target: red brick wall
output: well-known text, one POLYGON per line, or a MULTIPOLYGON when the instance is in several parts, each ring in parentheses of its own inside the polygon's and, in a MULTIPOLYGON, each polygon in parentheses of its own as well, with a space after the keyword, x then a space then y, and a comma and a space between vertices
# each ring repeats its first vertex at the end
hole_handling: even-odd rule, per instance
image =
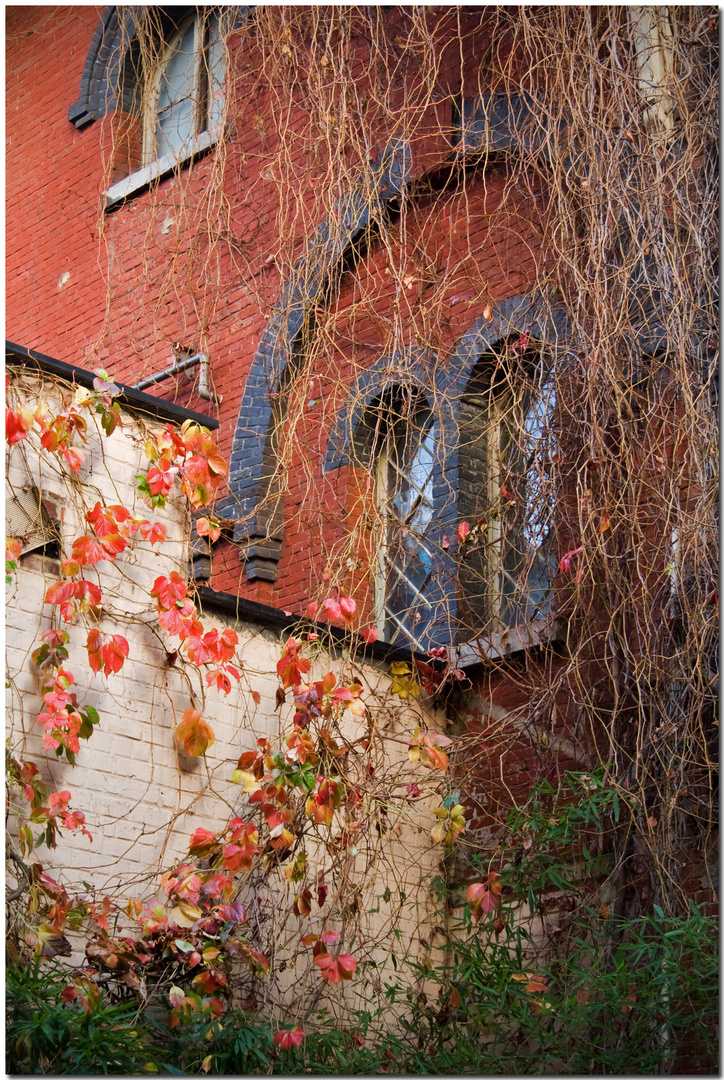
MULTIPOLYGON (((112 139, 115 117, 107 116, 78 131, 67 119, 67 107, 78 98, 81 73, 102 8, 17 8, 8 9, 8 119, 7 336, 18 343, 89 369, 101 363, 129 383, 168 365, 175 342, 209 352, 221 406, 202 400, 184 376, 153 391, 199 411, 219 415, 221 450, 229 454, 244 380, 284 275, 269 256, 279 252, 279 222, 293 213, 293 242, 298 252, 313 226, 327 215, 324 206, 314 206, 313 169, 299 148, 299 163, 310 175, 309 200, 289 210, 267 169, 278 143, 274 131, 258 122, 268 103, 253 74, 256 58, 245 43, 234 64, 233 136, 218 161, 208 156, 102 216, 99 209, 102 192, 113 182, 112 139), (224 198, 206 202, 210 179, 222 170, 224 198)), ((286 529, 277 584, 244 582, 242 565, 233 549, 218 552, 216 586, 289 609, 300 610, 324 571, 323 537, 328 545, 340 538, 348 508, 343 474, 321 478, 318 467, 324 452, 324 431, 352 374, 393 344, 413 343, 423 337, 444 354, 488 302, 521 292, 532 276, 537 236, 523 217, 494 218, 506 177, 501 171, 490 174, 485 185, 472 180, 465 198, 454 193, 422 200, 411 216, 410 243, 423 242, 445 271, 454 264, 442 322, 430 328, 424 301, 431 287, 415 286, 403 296, 407 309, 401 313, 402 341, 386 340, 379 327, 393 312, 395 298, 384 245, 374 246, 360 270, 370 299, 361 311, 359 290, 348 276, 334 305, 335 371, 319 384, 290 476, 287 515, 303 510, 302 520, 286 529), (300 461, 310 450, 318 472, 308 477, 300 461), (459 253, 470 244, 477 253, 463 264, 459 253), (320 526, 318 490, 324 492, 324 526, 320 526)), ((450 101, 442 100, 419 127, 413 147, 413 168, 419 176, 448 149, 440 133, 450 125, 450 101)), ((460 55, 452 22, 445 33, 443 85, 454 91, 460 84, 460 55)), ((488 42, 480 13, 469 16, 470 28, 479 27, 469 42, 465 65, 474 76, 488 42)), ((398 248, 394 260, 417 271, 416 253, 398 248)), ((356 71, 364 72, 367 44, 356 39, 356 71)), ((389 135, 380 128, 375 155, 389 135)))

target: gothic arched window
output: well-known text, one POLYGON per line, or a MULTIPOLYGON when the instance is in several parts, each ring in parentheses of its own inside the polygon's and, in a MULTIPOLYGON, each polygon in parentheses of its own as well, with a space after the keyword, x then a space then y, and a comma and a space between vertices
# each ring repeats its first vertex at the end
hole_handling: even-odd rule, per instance
POLYGON ((550 586, 555 569, 553 447, 552 419, 555 407, 555 391, 552 371, 543 371, 539 358, 526 363, 519 357, 505 357, 505 349, 481 358, 474 369, 460 407, 458 517, 472 527, 469 539, 459 547, 460 566, 459 637, 463 640, 473 635, 497 633, 548 614, 550 606, 550 586))
POLYGON ((387 641, 405 641, 418 648, 425 647, 434 612, 427 594, 432 581, 434 558, 430 535, 434 520, 433 489, 436 452, 436 427, 432 411, 409 393, 398 390, 388 401, 379 427, 376 450, 376 497, 381 526, 376 583, 376 609, 380 636, 387 641))
POLYGON ((152 82, 146 94, 144 124, 144 164, 149 163, 170 154, 179 154, 197 136, 218 126, 223 115, 224 81, 224 55, 219 24, 219 13, 214 10, 197 9, 194 13, 183 20, 171 35, 157 65, 152 82))

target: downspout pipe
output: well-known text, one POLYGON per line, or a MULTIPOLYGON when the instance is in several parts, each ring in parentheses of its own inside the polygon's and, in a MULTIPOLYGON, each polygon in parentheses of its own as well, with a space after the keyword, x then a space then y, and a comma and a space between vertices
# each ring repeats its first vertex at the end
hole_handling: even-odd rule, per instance
POLYGON ((140 390, 144 390, 173 376, 200 364, 202 359, 203 354, 197 353, 187 358, 181 359, 174 359, 174 363, 169 367, 134 384, 134 389, 140 390))
POLYGON ((134 384, 134 389, 142 391, 182 372, 200 366, 198 388, 199 396, 220 405, 222 399, 210 387, 210 369, 209 358, 207 354, 199 352, 189 357, 175 360, 171 366, 134 384))

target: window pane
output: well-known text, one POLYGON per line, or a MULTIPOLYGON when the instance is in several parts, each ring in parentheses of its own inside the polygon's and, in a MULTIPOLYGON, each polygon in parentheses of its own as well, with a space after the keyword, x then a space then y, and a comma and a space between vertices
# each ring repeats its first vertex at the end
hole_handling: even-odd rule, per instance
POLYGON ((425 538, 433 520, 433 488, 435 445, 435 428, 430 410, 421 410, 410 420, 398 423, 389 435, 385 511, 388 520, 384 570, 385 583, 384 608, 385 637, 388 641, 406 635, 417 645, 423 645, 433 614, 432 609, 424 594, 430 583, 433 565, 432 551, 425 545, 425 538))
POLYGON ((158 158, 169 152, 178 150, 186 140, 194 134, 193 111, 193 103, 188 99, 176 103, 159 116, 157 126, 157 150, 158 158))
POLYGON ((196 54, 195 49, 196 27, 193 21, 186 30, 166 61, 160 79, 157 103, 157 116, 156 139, 158 156, 179 149, 183 142, 195 134, 195 105, 194 98, 195 88, 196 54))
POLYGON ((555 389, 550 378, 534 400, 528 404, 517 436, 509 427, 503 437, 507 443, 505 457, 516 500, 506 512, 507 518, 503 523, 504 539, 501 578, 500 618, 505 625, 511 625, 546 613, 550 605, 550 585, 555 569, 555 555, 553 541, 553 501, 554 497, 552 467, 553 447, 550 434, 550 423, 555 405, 555 389))

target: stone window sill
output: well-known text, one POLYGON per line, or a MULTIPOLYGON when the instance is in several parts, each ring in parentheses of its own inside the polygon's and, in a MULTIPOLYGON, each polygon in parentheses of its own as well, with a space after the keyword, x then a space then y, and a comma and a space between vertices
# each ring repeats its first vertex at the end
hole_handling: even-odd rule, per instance
POLYGON ((142 190, 204 152, 216 144, 219 139, 219 131, 206 130, 184 142, 177 152, 167 154, 116 183, 105 192, 105 209, 108 210, 122 202, 130 196, 142 190))
POLYGON ((562 620, 549 615, 495 634, 471 640, 460 646, 457 651, 458 668, 464 669, 535 647, 543 643, 564 640, 565 634, 564 624, 562 620))

